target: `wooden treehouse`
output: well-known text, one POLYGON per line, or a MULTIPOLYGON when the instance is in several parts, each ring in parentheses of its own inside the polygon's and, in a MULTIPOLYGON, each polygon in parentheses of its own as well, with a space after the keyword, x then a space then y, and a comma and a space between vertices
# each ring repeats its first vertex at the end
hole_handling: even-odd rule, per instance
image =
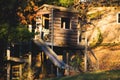
MULTIPOLYGON (((88 52, 83 50, 87 50, 87 46, 86 46, 85 47, 85 41, 87 42, 87 38, 86 40, 85 37, 86 36, 81 36, 81 34, 82 32, 82 35, 85 34, 85 28, 81 28, 80 26, 79 17, 79 13, 75 9, 71 8, 60 7, 51 5, 43 4, 38 10, 36 14, 37 14, 36 19, 36 25, 35 32, 38 33, 35 37, 35 38, 34 42, 39 46, 41 50, 39 55, 40 57, 41 58, 39 62, 42 63, 42 61, 47 62, 47 60, 49 60, 53 63, 49 64, 49 63, 44 64, 47 65, 46 68, 47 69, 43 71, 41 71, 47 74, 54 74, 58 76, 62 74, 68 75, 71 74, 70 71, 70 65, 69 67, 70 62, 75 55, 77 53, 81 55, 82 55, 85 53, 87 53, 88 52), (64 69, 64 72, 60 71, 61 68, 64 69), (47 67, 48 65, 50 67, 47 67)), ((87 55, 85 55, 85 70, 87 70, 87 55)), ((40 66, 42 69, 43 70, 43 66, 42 65, 40 66)), ((86 42, 86 45, 88 44, 86 42)))
POLYGON ((41 34, 40 33, 40 37, 44 40, 43 41, 49 45, 63 47, 68 47, 72 46, 77 47, 81 44, 79 44, 80 40, 79 42, 80 39, 78 31, 79 31, 80 27, 78 25, 79 20, 78 11, 74 10, 73 8, 69 8, 61 7, 51 5, 43 4, 45 5, 41 6, 37 12, 36 22, 36 26, 38 27, 41 34), (42 30, 41 28, 42 26, 42 30))

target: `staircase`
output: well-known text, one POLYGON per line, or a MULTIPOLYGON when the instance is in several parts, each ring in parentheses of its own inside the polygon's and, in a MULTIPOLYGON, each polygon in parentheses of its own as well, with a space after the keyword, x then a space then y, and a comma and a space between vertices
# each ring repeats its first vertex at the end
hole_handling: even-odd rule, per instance
POLYGON ((64 69, 68 67, 69 66, 62 61, 58 59, 58 55, 47 45, 46 44, 42 39, 37 39, 33 41, 38 45, 38 46, 42 48, 42 49, 49 58, 53 63, 55 65, 60 68, 64 69))
POLYGON ((12 80, 21 80, 22 70, 22 65, 16 65, 12 66, 12 80))

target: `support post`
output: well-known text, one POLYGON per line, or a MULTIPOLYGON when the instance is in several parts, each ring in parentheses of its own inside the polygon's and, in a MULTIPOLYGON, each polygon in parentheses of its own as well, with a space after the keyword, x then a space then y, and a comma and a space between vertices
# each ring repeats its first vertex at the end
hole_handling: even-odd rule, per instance
MULTIPOLYGON (((52 9, 52 20, 51 33, 51 43, 52 43, 51 48, 53 51, 54 39, 54 11, 53 13, 54 9, 52 9)), ((51 64, 51 72, 53 75, 53 64, 51 64)))
POLYGON ((86 73, 87 69, 87 59, 88 61, 87 56, 88 45, 87 38, 87 33, 85 33, 85 46, 84 59, 84 70, 86 73))
POLYGON ((51 42, 52 44, 51 47, 53 51, 54 39, 54 9, 52 9, 52 20, 51 33, 51 42))
POLYGON ((28 28, 29 32, 32 32, 32 25, 30 24, 29 23, 28 28))
POLYGON ((32 59, 31 52, 28 56, 28 66, 29 70, 28 75, 28 79, 31 80, 32 79, 31 76, 31 57, 32 59))
POLYGON ((57 66, 57 77, 59 77, 59 68, 57 66))
POLYGON ((19 77, 20 75, 19 79, 22 80, 22 64, 20 64, 19 67, 19 77))
POLYGON ((9 62, 7 65, 7 80, 10 80, 10 72, 11 66, 9 62))
MULTIPOLYGON (((10 72, 11 66, 9 62, 7 64, 7 80, 10 80, 10 72)), ((7 60, 10 60, 10 49, 7 49, 7 60)))
MULTIPOLYGON (((69 54, 70 53, 66 52, 66 63, 69 64, 69 54)), ((67 75, 69 75, 70 71, 69 72, 69 67, 67 70, 67 75)))

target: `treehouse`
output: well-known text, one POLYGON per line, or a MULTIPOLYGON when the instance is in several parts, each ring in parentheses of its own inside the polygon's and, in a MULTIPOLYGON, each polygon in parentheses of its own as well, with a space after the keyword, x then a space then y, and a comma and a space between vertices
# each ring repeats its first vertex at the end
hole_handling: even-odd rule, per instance
POLYGON ((80 27, 78 27, 78 11, 74 10, 73 8, 69 8, 61 7, 50 5, 45 4, 41 6, 37 12, 36 23, 36 28, 35 30, 36 32, 39 31, 40 35, 37 36, 42 39, 43 39, 46 44, 60 47, 68 47, 73 46, 71 47, 75 46, 75 47, 79 46, 79 41, 80 39, 78 31, 80 27))
MULTIPOLYGON (((80 29, 79 16, 78 11, 74 10, 76 9, 70 8, 61 7, 50 5, 45 4, 41 6, 36 13, 36 24, 35 33, 37 33, 37 35, 35 37, 34 41, 39 47, 37 56, 39 56, 39 62, 36 61, 37 65, 39 63, 40 66, 37 67, 42 68, 43 71, 40 72, 44 72, 45 71, 45 73, 49 74, 53 73, 58 76, 60 76, 57 74, 61 73, 60 69, 67 69, 68 72, 71 67, 69 66, 70 60, 74 54, 75 53, 80 53, 83 48, 80 44, 81 40, 81 36, 80 38, 81 33, 80 29), (43 60, 44 62, 46 64, 43 64, 43 60), (45 65, 47 66, 44 66, 45 65), (45 69, 46 68, 46 71, 45 69)), ((36 51, 38 50, 33 50, 36 51)), ((63 72, 62 74, 64 74, 63 72)))

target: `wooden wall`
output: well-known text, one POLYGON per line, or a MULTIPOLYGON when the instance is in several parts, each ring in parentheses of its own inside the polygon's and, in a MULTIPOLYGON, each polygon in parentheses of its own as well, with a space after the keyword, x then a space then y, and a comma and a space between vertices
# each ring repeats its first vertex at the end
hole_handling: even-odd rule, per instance
POLYGON ((58 46, 68 46, 77 45, 77 29, 78 19, 78 15, 76 13, 66 12, 54 11, 53 17, 54 15, 53 21, 54 19, 54 26, 53 24, 54 28, 54 44, 58 46), (71 19, 70 20, 70 29, 65 29, 61 28, 61 18, 64 17, 71 19))
POLYGON ((38 13, 39 15, 39 12, 43 14, 41 15, 48 14, 49 14, 49 25, 50 35, 53 35, 53 42, 55 46, 65 47, 68 46, 74 45, 75 47, 77 44, 77 36, 78 34, 77 29, 78 31, 77 27, 78 23, 78 13, 76 13, 65 11, 67 12, 63 11, 55 10, 52 11, 52 9, 47 10, 49 11, 43 10, 39 10, 38 13), (70 20, 70 29, 65 29, 61 28, 61 19, 62 17, 69 18, 70 20), (53 32, 52 30, 53 28, 53 32))

